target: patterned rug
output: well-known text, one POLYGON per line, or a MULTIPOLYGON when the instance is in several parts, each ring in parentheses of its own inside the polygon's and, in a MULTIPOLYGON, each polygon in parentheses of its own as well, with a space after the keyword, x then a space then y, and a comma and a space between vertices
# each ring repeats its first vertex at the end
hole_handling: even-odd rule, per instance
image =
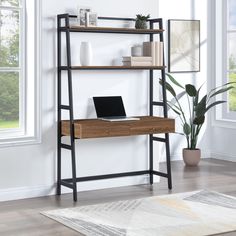
POLYGON ((152 197, 134 200, 121 201, 102 204, 55 210, 44 212, 42 214, 63 224, 87 236, 196 236, 211 235, 219 233, 228 232, 236 230, 236 198, 211 191, 201 190, 201 191, 152 197))

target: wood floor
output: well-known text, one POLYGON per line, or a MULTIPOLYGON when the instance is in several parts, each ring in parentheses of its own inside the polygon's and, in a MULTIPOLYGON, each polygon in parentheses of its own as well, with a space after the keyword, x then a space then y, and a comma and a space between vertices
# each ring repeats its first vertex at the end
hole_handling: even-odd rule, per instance
MULTIPOLYGON (((80 235, 80 234, 40 214, 39 212, 52 209, 69 207, 100 203, 119 200, 133 199, 143 197, 190 191, 202 189, 214 190, 223 193, 235 196, 236 198, 236 163, 222 161, 211 159, 206 159, 201 161, 199 167, 186 168, 181 161, 172 162, 173 190, 171 191, 167 190, 167 186, 166 179, 162 178, 161 182, 153 185, 152 187, 148 185, 125 187, 101 190, 78 193, 79 202, 73 203, 71 194, 66 194, 60 197, 53 196, 30 199, 16 201, 4 202, 0 203, 0 236, 40 236, 69 236, 80 235)), ((231 236, 235 236, 236 232, 219 235, 231 236)), ((165 165, 163 163, 161 167, 164 170, 165 165)))

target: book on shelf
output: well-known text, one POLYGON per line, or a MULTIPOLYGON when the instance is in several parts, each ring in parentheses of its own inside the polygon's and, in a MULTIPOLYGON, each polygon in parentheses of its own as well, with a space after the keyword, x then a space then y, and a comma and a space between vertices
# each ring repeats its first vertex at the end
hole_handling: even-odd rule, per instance
POLYGON ((136 62, 152 62, 152 57, 146 57, 142 56, 138 57, 128 56, 124 56, 123 58, 123 62, 131 62, 129 61, 136 62))
POLYGON ((146 57, 152 57, 153 61, 153 66, 163 66, 163 51, 164 47, 163 46, 163 42, 156 41, 154 42, 144 42, 143 45, 143 56, 146 57))
POLYGON ((123 61, 123 65, 126 66, 153 66, 153 62, 151 61, 123 61))

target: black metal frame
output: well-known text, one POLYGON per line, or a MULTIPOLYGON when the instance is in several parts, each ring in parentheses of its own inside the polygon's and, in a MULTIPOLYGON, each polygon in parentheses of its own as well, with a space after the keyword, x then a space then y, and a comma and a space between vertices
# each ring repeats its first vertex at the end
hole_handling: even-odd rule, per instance
MULTIPOLYGON (((57 17, 58 30, 57 28, 58 52, 57 50, 58 56, 58 146, 57 151, 58 155, 57 160, 57 195, 61 195, 61 186, 64 186, 73 189, 73 197, 74 201, 77 201, 77 182, 121 177, 143 175, 149 174, 150 178, 150 184, 153 184, 153 175, 157 175, 168 179, 168 188, 172 189, 170 154, 169 145, 169 134, 165 133, 165 138, 158 138, 151 134, 149 136, 149 170, 138 171, 92 176, 83 177, 77 178, 76 175, 75 143, 74 128, 73 99, 72 84, 72 70, 74 69, 79 70, 79 67, 72 67, 71 62, 70 33, 76 31, 71 30, 69 23, 69 18, 74 18, 77 16, 66 14, 62 14, 57 17), (153 143, 154 141, 166 143, 166 155, 167 173, 163 173, 158 171, 153 170, 153 143), (61 149, 63 148, 71 151, 72 171, 72 178, 66 179, 61 179, 61 149), (70 119, 70 136, 71 144, 69 145, 62 143, 61 118, 61 110, 68 110, 70 119), (69 105, 61 105, 61 77, 62 70, 66 70, 68 75, 68 85, 69 105), (66 37, 67 66, 61 66, 61 33, 65 31, 66 37), (66 20, 65 21, 62 27, 62 19, 66 20)), ((142 68, 149 70, 150 84, 150 93, 149 108, 150 116, 153 116, 153 106, 163 106, 164 118, 168 117, 167 111, 166 90, 164 85, 163 88, 163 102, 155 102, 153 96, 153 78, 154 70, 157 69, 161 70, 161 74, 163 82, 165 81, 165 66, 158 68, 142 68)), ((149 19, 150 29, 153 29, 155 23, 159 23, 159 29, 163 30, 163 24, 162 19, 149 19)), ((97 17, 101 20, 117 20, 134 21, 134 19, 132 18, 97 17)), ((153 34, 159 34, 160 40, 162 42, 164 41, 163 36, 163 31, 153 33, 151 30, 144 33, 150 35, 150 41, 153 41, 153 34)), ((119 68, 104 68, 109 70, 126 69, 128 68, 117 67, 119 68)), ((108 32, 108 30, 104 31, 100 29, 99 33, 115 33, 112 31, 108 32)), ((128 33, 132 34, 133 32, 119 32, 124 34, 128 33)), ((131 68, 134 70, 139 70, 140 68, 131 68)), ((94 33, 98 33, 98 31, 93 31, 94 33)), ((143 32, 139 33, 143 35, 143 32)))

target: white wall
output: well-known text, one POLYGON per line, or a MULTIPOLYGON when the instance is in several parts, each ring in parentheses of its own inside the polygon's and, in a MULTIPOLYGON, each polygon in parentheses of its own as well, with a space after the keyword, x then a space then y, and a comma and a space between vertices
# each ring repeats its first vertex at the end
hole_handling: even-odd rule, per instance
MULTIPOLYGON (((211 153, 212 151, 211 157, 221 159, 232 161, 236 161, 235 137, 236 137, 236 121, 231 121, 215 120, 214 112, 212 114, 211 136, 211 153)), ((212 29, 209 33, 210 33, 214 36, 215 35, 216 40, 213 40, 212 48, 212 52, 209 56, 209 68, 211 68, 210 74, 212 79, 212 85, 215 85, 216 80, 220 82, 223 81, 221 77, 223 73, 221 71, 223 66, 221 66, 224 56, 222 60, 222 53, 220 49, 222 41, 222 29, 218 27, 223 25, 222 18, 222 10, 221 1, 209 0, 209 20, 211 21, 212 29), (215 6, 217 10, 217 13, 215 13, 215 6), (216 66, 211 62, 215 62, 216 66), (216 54, 213 52, 217 50, 216 54)))
MULTIPOLYGON (((88 0, 77 1, 73 0, 48 1, 42 0, 42 79, 42 143, 38 145, 9 147, 0 149, 0 200, 6 200, 50 194, 54 189, 56 178, 56 116, 56 15, 67 12, 76 14, 77 4, 91 6, 100 16, 134 17, 138 13, 146 14, 150 13, 152 17, 157 17, 157 0, 151 0, 147 2, 140 0, 125 1, 125 0, 116 1, 102 0, 98 1, 88 0)), ((95 71, 75 73, 74 82, 75 118, 96 117, 91 101, 92 95, 104 95, 115 94, 123 96, 128 115, 141 115, 147 113, 148 87, 147 72, 101 72, 95 71)), ((78 176, 90 175, 147 169, 147 140, 146 136, 135 137, 82 140, 76 146, 78 176)), ((129 53, 128 48, 135 43, 145 41, 144 36, 120 35, 89 34, 83 35, 73 35, 72 44, 74 56, 79 55, 79 48, 81 40, 89 40, 92 44, 94 55, 94 64, 109 64, 113 59, 129 53)), ((96 182, 88 182, 79 184, 79 190, 91 189, 142 183, 146 182, 146 177, 139 177, 107 180, 96 182)), ((63 176, 70 177, 70 157, 68 151, 63 151, 63 176)))
MULTIPOLYGON (((166 20, 166 30, 167 28, 167 19, 193 19, 200 20, 200 28, 201 26, 200 36, 201 46, 200 50, 201 59, 200 72, 194 73, 175 73, 171 74, 182 84, 194 83, 198 88, 204 83, 205 83, 202 89, 202 95, 204 96, 207 90, 207 86, 209 85, 208 77, 207 62, 207 55, 208 45, 207 32, 207 1, 203 0, 181 0, 177 1, 169 0, 159 0, 159 16, 166 20)), ((210 157, 210 129, 207 127, 210 123, 210 119, 208 118, 206 123, 201 132, 199 139, 199 146, 202 151, 202 157, 206 158, 210 157)), ((176 134, 172 134, 174 135, 170 135, 171 139, 171 154, 173 160, 177 160, 182 159, 182 148, 186 146, 186 142, 184 137, 176 134)), ((182 128, 178 119, 176 120, 177 126, 177 131, 182 133, 182 128)), ((171 115, 175 118, 175 114, 169 114, 171 115)), ((186 109, 188 106, 186 102, 186 109)))
MULTIPOLYGON (((79 1, 72 0, 50 1, 42 0, 42 104, 42 143, 38 145, 10 147, 0 149, 0 200, 5 200, 44 195, 55 192, 56 170, 56 131, 57 127, 56 120, 56 14, 68 12, 74 14, 79 1)), ((90 6, 100 15, 106 16, 133 17, 138 13, 146 14, 150 13, 152 17, 157 17, 159 12, 159 16, 165 19, 201 19, 201 73, 176 74, 175 77, 182 83, 194 83, 198 86, 205 82, 203 90, 207 90, 208 83, 207 58, 207 40, 207 0, 181 0, 177 1, 169 0, 159 0, 159 8, 157 0, 141 1, 143 0, 117 1, 102 0, 98 1, 88 0, 81 0, 78 4, 90 6)), ((91 102, 91 97, 95 95, 104 95, 115 94, 123 96, 128 115, 141 115, 147 113, 148 93, 148 87, 147 72, 127 72, 92 71, 88 72, 75 72, 74 77, 75 118, 95 117, 95 112, 91 102)), ((105 139, 82 140, 76 145, 77 165, 78 175, 82 176, 135 170, 141 170, 147 168, 147 139, 144 135, 139 137, 128 137, 105 139)), ((98 34, 74 34, 72 38, 73 59, 78 60, 80 41, 89 40, 92 44, 94 56, 94 64, 104 65, 109 64, 116 58, 129 53, 128 48, 135 43, 144 41, 143 36, 98 34)), ((143 183, 148 179, 141 177, 115 179, 82 183, 77 186, 79 191, 92 189, 143 183)), ((210 125, 208 119, 208 128, 204 128, 199 146, 203 151, 203 157, 209 157, 210 140, 224 131, 231 141, 236 132, 214 127, 211 137, 210 125)), ((185 145, 185 140, 180 136, 171 134, 171 149, 172 159, 181 159, 181 150, 185 145)), ((63 176, 70 176, 70 157, 68 151, 63 151, 63 176)), ((222 148, 222 139, 214 139, 215 144, 211 146, 218 152, 222 152, 226 149, 222 148)), ((232 144, 226 143, 229 154, 233 154, 232 144)), ((156 154, 156 164, 159 158, 156 154)))

